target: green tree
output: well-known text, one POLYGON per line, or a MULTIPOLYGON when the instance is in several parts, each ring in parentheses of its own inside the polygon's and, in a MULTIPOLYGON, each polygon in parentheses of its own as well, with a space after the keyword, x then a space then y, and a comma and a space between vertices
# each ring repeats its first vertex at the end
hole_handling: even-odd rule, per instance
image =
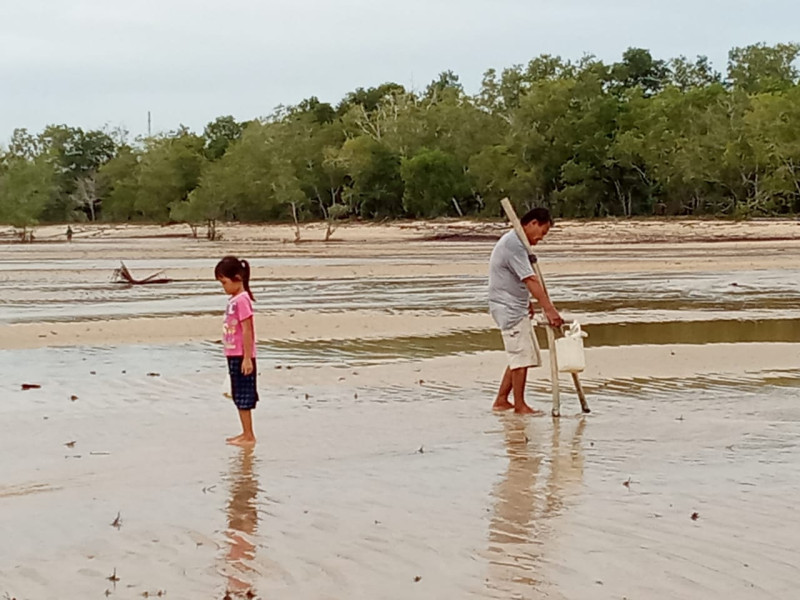
POLYGON ((458 201, 468 194, 470 188, 462 166, 454 156, 437 149, 432 150, 423 148, 414 157, 402 160, 401 173, 404 184, 403 207, 410 216, 430 218, 447 215, 454 212, 463 213, 458 201))
POLYGON ((166 223, 169 219, 171 207, 187 199, 189 194, 198 184, 205 161, 204 156, 204 139, 185 130, 180 130, 168 136, 148 139, 138 166, 136 196, 133 208, 137 219, 166 223))
POLYGON ((800 86, 794 86, 784 94, 760 94, 752 98, 751 109, 744 116, 744 127, 746 138, 752 146, 755 164, 760 168, 757 173, 759 189, 763 192, 763 197, 759 197, 755 207, 757 211, 766 214, 778 214, 795 213, 800 211, 800 86))
POLYGON ((307 202, 290 160, 286 158, 282 123, 251 123, 245 130, 240 140, 233 144, 222 158, 207 165, 194 192, 186 199, 186 205, 179 203, 173 205, 174 216, 191 222, 206 221, 210 227, 215 225, 217 220, 224 218, 247 222, 284 220, 296 214, 299 220, 307 208, 307 202))
POLYGON ((392 82, 388 82, 376 87, 366 88, 358 88, 354 91, 347 94, 337 107, 336 111, 339 116, 344 115, 349 110, 354 107, 359 107, 368 113, 377 109, 381 102, 387 98, 392 96, 405 94, 405 89, 402 85, 392 82))
POLYGON ((88 218, 94 220, 100 200, 95 192, 97 171, 116 154, 116 145, 111 135, 107 131, 95 130, 85 131, 81 129, 62 125, 48 125, 38 137, 38 145, 43 155, 53 164, 56 175, 56 190, 44 211, 43 218, 50 221, 62 221, 77 218, 88 218))
POLYGON ((652 95, 660 91, 668 78, 669 72, 664 61, 654 59, 649 50, 641 48, 628 48, 623 54, 622 61, 614 64, 610 70, 611 79, 618 88, 625 89, 640 87, 646 95, 652 95))
POLYGON ((127 145, 119 149, 118 154, 98 170, 96 191, 101 203, 101 214, 103 220, 113 222, 124 222, 137 218, 136 203, 139 181, 139 169, 141 154, 137 152, 127 145))
POLYGON ((522 99, 519 108, 511 113, 513 124, 507 145, 517 156, 517 174, 522 176, 517 183, 525 183, 526 189, 518 189, 518 193, 527 204, 548 205, 557 216, 599 216, 615 212, 612 206, 612 192, 608 188, 604 166, 612 140, 619 109, 619 101, 605 90, 605 82, 595 69, 587 69, 578 73, 575 78, 563 78, 536 82, 522 99))
POLYGON ((403 216, 403 196, 404 184, 400 173, 401 157, 380 142, 365 136, 361 136, 346 140, 336 158, 348 173, 347 184, 344 190, 344 199, 351 208, 351 212, 366 218, 374 219, 403 216))
POLYGON ((39 136, 32 134, 25 128, 16 128, 13 132, 10 140, 7 154, 10 156, 29 160, 33 160, 41 154, 43 150, 39 136))
POLYGON ((29 229, 38 224, 43 213, 54 192, 56 174, 51 164, 41 157, 33 160, 17 157, 10 157, 5 160, 0 175, 0 221, 21 230, 21 241, 32 240, 33 236, 29 229))
POLYGON ((731 50, 728 55, 728 82, 736 89, 749 93, 769 92, 786 90, 798 82, 798 69, 795 64, 800 52, 800 44, 792 43, 779 44, 772 46, 760 43, 743 47, 737 47, 731 50))
POLYGON ((458 96, 463 94, 463 87, 459 81, 459 76, 449 69, 439 74, 438 78, 432 81, 427 87, 424 94, 425 98, 430 101, 434 101, 446 93, 454 93, 458 96))
POLYGON ((328 223, 327 238, 332 233, 334 216, 348 213, 344 208, 335 208, 342 203, 342 193, 346 172, 328 158, 344 143, 344 133, 340 122, 320 120, 315 108, 308 111, 291 113, 276 129, 276 137, 275 143, 280 149, 281 156, 287 161, 287 167, 297 179, 302 190, 309 202, 301 203, 314 217, 325 219, 328 223))
POLYGON ((313 121, 320 125, 333 123, 336 118, 336 110, 328 103, 320 101, 315 95, 300 102, 297 106, 290 108, 290 114, 295 116, 304 115, 310 115, 313 121))
POLYGON ((721 82, 721 74, 714 70, 706 56, 698 56, 694 62, 689 61, 686 57, 680 56, 669 61, 668 65, 669 73, 669 83, 677 87, 683 92, 699 87, 704 87, 721 82))
POLYGON ((221 158, 227 150, 230 144, 238 140, 241 136, 245 125, 236 121, 231 115, 219 117, 206 125, 203 133, 205 158, 212 161, 221 158))
POLYGON ((499 201, 505 197, 520 198, 528 196, 528 187, 535 189, 539 186, 535 182, 532 186, 527 176, 518 170, 516 158, 508 146, 501 144, 496 144, 484 148, 469 159, 468 169, 473 185, 473 192, 479 202, 481 212, 487 216, 500 217, 503 213, 499 201))

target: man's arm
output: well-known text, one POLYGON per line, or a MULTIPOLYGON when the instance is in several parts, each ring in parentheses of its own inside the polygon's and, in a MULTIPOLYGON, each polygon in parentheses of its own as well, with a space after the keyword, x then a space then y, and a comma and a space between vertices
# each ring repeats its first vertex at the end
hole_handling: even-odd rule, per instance
POLYGON ((549 297, 538 278, 535 275, 522 279, 531 295, 538 303, 541 306, 548 321, 554 327, 559 327, 563 324, 563 320, 549 298, 549 297))

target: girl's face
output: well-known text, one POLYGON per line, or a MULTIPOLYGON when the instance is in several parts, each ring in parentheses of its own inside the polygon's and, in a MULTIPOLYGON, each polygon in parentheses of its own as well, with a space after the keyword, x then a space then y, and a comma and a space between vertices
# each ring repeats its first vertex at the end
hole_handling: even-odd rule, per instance
POLYGON ((237 278, 233 280, 227 277, 222 276, 218 278, 225 292, 229 295, 234 295, 240 293, 243 289, 243 285, 241 280, 237 278))

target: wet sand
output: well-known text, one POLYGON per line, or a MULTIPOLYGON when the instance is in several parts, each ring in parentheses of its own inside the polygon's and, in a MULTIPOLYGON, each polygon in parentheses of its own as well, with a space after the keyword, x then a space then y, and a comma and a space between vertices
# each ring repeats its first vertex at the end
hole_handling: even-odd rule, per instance
MULTIPOLYGON (((524 418, 489 411, 504 360, 484 310, 483 279, 491 241, 424 241, 468 225, 345 228, 337 244, 285 244, 290 228, 224 228, 226 240, 217 246, 181 238, 140 239, 149 228, 80 231, 73 244, 0 245, 0 350, 3 434, 0 438, 0 593, 19 600, 61 596, 139 598, 165 592, 170 598, 272 597, 321 598, 791 598, 800 581, 800 540, 794 505, 800 479, 800 341, 796 339, 800 293, 800 242, 780 239, 794 235, 797 224, 642 223, 639 231, 625 223, 566 224, 541 247, 540 258, 556 302, 581 319, 590 334, 584 383, 593 413, 581 418, 568 379, 562 378, 564 419, 524 418), (255 258, 262 402, 254 415, 259 442, 254 452, 228 447, 221 441, 238 428, 235 411, 222 396, 218 309, 226 299, 206 277, 217 256, 229 250, 255 258), (165 267, 174 285, 119 289, 107 279, 119 258, 142 273, 165 267), (42 388, 22 391, 21 383, 37 383, 42 388), (19 285, 33 268, 29 287, 19 285)), ((530 402, 546 411, 550 393, 543 368, 530 372, 530 402)))

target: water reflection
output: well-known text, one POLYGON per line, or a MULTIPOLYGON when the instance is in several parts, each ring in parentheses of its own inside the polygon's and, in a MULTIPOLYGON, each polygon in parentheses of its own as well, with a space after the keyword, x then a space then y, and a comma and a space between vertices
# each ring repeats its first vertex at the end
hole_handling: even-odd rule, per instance
POLYGON ((225 534, 229 546, 225 558, 225 572, 227 580, 227 588, 229 595, 244 595, 248 592, 254 592, 253 585, 255 571, 252 566, 256 552, 254 537, 258 529, 257 495, 259 490, 258 481, 254 471, 254 448, 242 448, 231 460, 229 477, 230 485, 230 496, 227 507, 227 516, 228 522, 225 534))
MULTIPOLYGON (((486 586, 500 597, 532 598, 541 577, 539 566, 545 556, 544 543, 552 527, 551 520, 562 512, 566 499, 577 494, 582 483, 583 468, 582 438, 587 421, 581 418, 575 427, 568 444, 562 444, 561 436, 562 420, 554 418, 552 432, 549 442, 537 439, 530 426, 531 420, 508 414, 501 416, 508 463, 507 471, 494 487, 492 493, 494 505, 489 532, 489 575, 486 586)), ((572 426, 567 420, 564 425, 565 429, 572 426)))

